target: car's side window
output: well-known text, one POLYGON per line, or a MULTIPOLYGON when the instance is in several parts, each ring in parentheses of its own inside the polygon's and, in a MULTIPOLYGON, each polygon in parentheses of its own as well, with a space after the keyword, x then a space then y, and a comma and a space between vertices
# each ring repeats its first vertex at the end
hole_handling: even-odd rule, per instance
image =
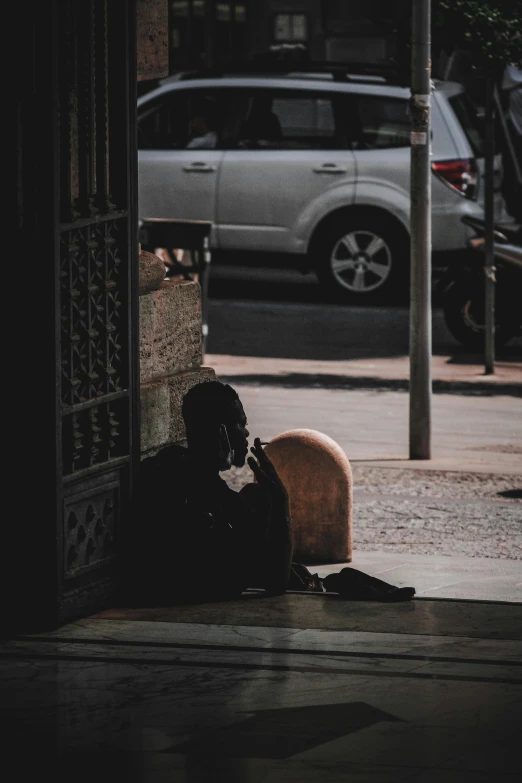
POLYGON ((354 149, 376 149, 406 147, 410 145, 411 118, 407 101, 402 99, 373 95, 354 95, 351 100, 358 120, 353 128, 353 118, 351 118, 354 149))
POLYGON ((183 147, 187 139, 187 108, 186 95, 167 95, 151 101, 141 107, 138 112, 138 148, 162 150, 169 149, 178 149, 183 147))
POLYGON ((220 130, 220 144, 223 149, 233 149, 238 148, 239 142, 242 137, 242 130, 243 130, 252 105, 252 96, 250 92, 242 88, 228 87, 224 87, 219 90, 219 97, 221 105, 221 110, 222 120, 220 130))
POLYGON ((187 149, 218 149, 221 145, 221 134, 224 122, 223 101, 218 91, 199 90, 175 91, 147 104, 141 108, 138 114, 138 149, 174 150, 187 149))
POLYGON ((300 91, 278 91, 258 90, 251 93, 246 108, 245 119, 240 130, 238 143, 239 147, 269 149, 293 150, 346 148, 346 142, 338 132, 333 100, 331 96, 319 93, 308 93, 300 91))
MULTIPOLYGON (((482 158, 485 154, 485 139, 486 133, 484 119, 479 114, 476 108, 466 93, 462 92, 449 98, 449 102, 463 129, 475 155, 482 158)), ((496 138, 502 138, 502 133, 495 133, 496 138)))

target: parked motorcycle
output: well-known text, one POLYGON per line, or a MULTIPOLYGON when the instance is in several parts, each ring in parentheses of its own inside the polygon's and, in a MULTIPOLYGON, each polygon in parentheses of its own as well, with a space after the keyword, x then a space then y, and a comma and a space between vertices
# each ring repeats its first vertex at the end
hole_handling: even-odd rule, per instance
MULTIPOLYGON (((463 222, 475 229, 475 236, 469 240, 469 245, 475 252, 467 254, 465 258, 449 267, 441 279, 438 289, 442 296, 443 310, 446 325, 453 336, 464 346, 477 351, 484 347, 485 335, 485 270, 484 266, 485 234, 485 225, 483 220, 464 216, 463 222)), ((497 347, 501 347, 514 337, 522 334, 522 227, 515 228, 497 225, 494 231, 494 242, 493 247, 495 270, 495 342, 497 347)))

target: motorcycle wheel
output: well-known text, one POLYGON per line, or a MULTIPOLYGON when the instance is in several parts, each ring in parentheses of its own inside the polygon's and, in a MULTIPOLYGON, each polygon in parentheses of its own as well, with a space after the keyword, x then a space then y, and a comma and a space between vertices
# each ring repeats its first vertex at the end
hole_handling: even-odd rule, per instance
MULTIPOLYGON (((452 336, 465 347, 474 350, 480 350, 484 348, 485 338, 485 324, 484 291, 475 290, 470 292, 469 286, 456 282, 446 292, 443 308, 445 323, 452 336)), ((519 328, 515 324, 498 321, 498 308, 496 308, 497 321, 495 325, 495 345, 499 348, 507 344, 509 340, 517 334, 519 328)))

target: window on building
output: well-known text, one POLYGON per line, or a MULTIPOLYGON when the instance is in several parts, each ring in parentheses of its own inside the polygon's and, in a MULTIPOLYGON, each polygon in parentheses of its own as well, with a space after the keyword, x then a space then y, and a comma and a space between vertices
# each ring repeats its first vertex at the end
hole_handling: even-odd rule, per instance
POLYGON ((232 46, 233 58, 239 61, 247 60, 247 50, 248 44, 246 28, 246 20, 247 16, 246 5, 243 3, 236 3, 234 6, 234 15, 232 29, 232 46))
POLYGON ((247 6, 245 2, 216 2, 209 4, 204 0, 170 0, 169 5, 169 36, 170 42, 169 69, 170 73, 187 69, 196 69, 223 65, 230 61, 246 59, 248 45, 246 31, 247 6))
POLYGON ((275 14, 274 23, 274 40, 277 42, 306 42, 308 38, 307 21, 306 14, 288 13, 275 14))
POLYGON ((189 0, 174 0, 171 3, 171 14, 176 17, 187 17, 189 12, 189 0))
POLYGON ((169 67, 170 72, 191 68, 200 68, 206 66, 208 57, 206 49, 206 41, 205 36, 208 20, 205 16, 205 0, 172 0, 169 5, 169 32, 170 44, 169 67))
POLYGON ((188 55, 188 47, 187 45, 189 34, 190 12, 188 0, 175 0, 169 4, 169 70, 171 71, 177 68, 186 67, 188 55))
POLYGON ((246 14, 246 5, 241 2, 216 3, 215 14, 214 56, 216 65, 223 65, 228 62, 245 60, 247 52, 246 47, 247 43, 245 30, 246 14))

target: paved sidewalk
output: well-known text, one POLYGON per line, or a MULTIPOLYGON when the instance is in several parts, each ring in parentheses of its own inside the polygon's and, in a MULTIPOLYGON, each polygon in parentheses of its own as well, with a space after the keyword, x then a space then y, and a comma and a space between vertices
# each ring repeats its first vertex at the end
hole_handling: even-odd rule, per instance
MULTIPOLYGON (((317 384, 350 388, 385 388, 406 389, 409 376, 409 356, 378 358, 322 361, 307 359, 273 358, 212 354, 206 354, 205 363, 215 368, 218 375, 237 378, 238 383, 257 379, 261 382, 280 384, 287 386, 307 386, 317 384)), ((484 375, 484 365, 479 363, 475 356, 469 363, 455 362, 451 356, 433 356, 431 366, 434 391, 459 391, 470 394, 505 393, 522 396, 522 362, 504 361, 496 362, 494 375, 484 375)))
POLYGON ((381 467, 493 473, 522 476, 522 362, 499 364, 495 376, 485 376, 480 365, 449 364, 448 357, 433 357, 432 374, 434 388, 432 422, 432 459, 428 461, 409 461, 409 431, 408 358, 318 362, 314 361, 215 355, 206 355, 205 363, 213 367, 220 379, 240 388, 252 432, 267 440, 288 429, 307 428, 319 430, 336 440, 351 460, 381 467))
MULTIPOLYGON (((398 554, 387 551, 365 551, 355 547, 351 566, 399 587, 412 586, 416 588, 416 597, 424 599, 493 601, 522 604, 522 560, 499 560, 491 558, 465 557, 458 555, 436 555, 398 554)), ((335 573, 348 564, 321 564, 314 567, 311 563, 309 569, 323 578, 330 573, 335 573)), ((357 540, 357 526, 354 536, 357 540)))
MULTIPOLYGON (((352 566, 398 586, 414 586, 420 598, 522 602, 522 482, 518 477, 493 474, 379 468, 353 462, 354 496, 353 519, 353 553, 352 566)), ((249 469, 243 468, 222 474, 232 488, 238 489, 253 478, 249 469)), ((340 570, 347 563, 309 564, 309 569, 322 577, 340 570)))

